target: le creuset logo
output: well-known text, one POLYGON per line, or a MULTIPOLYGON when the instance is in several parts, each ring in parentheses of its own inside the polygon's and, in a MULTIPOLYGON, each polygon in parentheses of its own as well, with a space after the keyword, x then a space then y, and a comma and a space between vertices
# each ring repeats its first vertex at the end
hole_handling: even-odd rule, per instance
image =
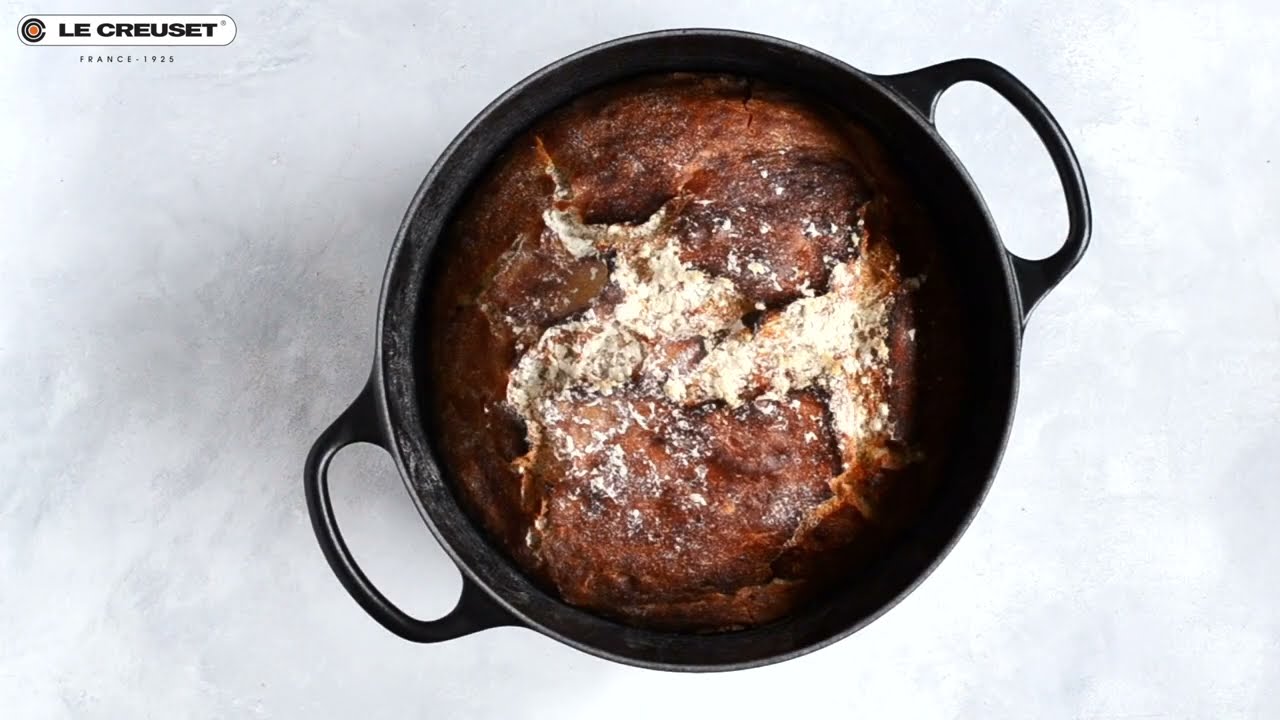
POLYGON ((32 46, 226 46, 236 37, 236 23, 228 15, 86 15, 40 14, 24 16, 18 23, 18 34, 23 43, 32 46))

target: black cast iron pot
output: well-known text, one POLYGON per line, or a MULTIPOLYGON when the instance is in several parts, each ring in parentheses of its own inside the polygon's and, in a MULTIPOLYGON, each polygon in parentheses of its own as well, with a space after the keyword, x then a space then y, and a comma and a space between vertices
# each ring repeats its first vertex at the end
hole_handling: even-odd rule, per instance
POLYGON ((692 29, 655 32, 609 41, 551 64, 516 85, 483 110, 444 151, 414 197, 393 245, 382 291, 374 365, 367 385, 348 409, 318 438, 307 459, 303 481, 313 526, 325 556, 344 587, 375 620, 397 635, 414 642, 439 642, 504 624, 528 627, 581 650, 618 662, 660 669, 691 671, 745 668, 792 658, 832 643, 867 625, 912 590, 943 558, 973 517, 994 476, 1013 416, 1021 335, 1031 309, 1080 260, 1090 237, 1090 208, 1080 168, 1066 137, 1042 103, 1019 80, 991 62, 972 59, 952 61, 900 75, 872 76, 806 47, 769 37, 733 31, 692 29), (765 627, 720 634, 674 634, 627 627, 567 605, 537 587, 487 541, 456 501, 425 431, 415 339, 433 331, 422 318, 423 285, 442 231, 471 184, 510 141, 538 118, 588 90, 635 75, 671 71, 714 71, 757 77, 816 96, 862 122, 875 132, 944 232, 941 250, 972 318, 966 344, 972 356, 965 424, 954 429, 957 451, 951 454, 945 476, 915 524, 878 560, 824 600, 765 627), (978 81, 997 91, 1032 125, 1054 162, 1066 196, 1070 230, 1062 248, 1044 260, 1030 261, 1008 253, 975 185, 932 125, 934 105, 944 90, 961 81, 978 81), (427 526, 463 572, 463 587, 457 607, 441 619, 426 621, 410 617, 385 598, 359 569, 340 534, 328 493, 327 468, 338 449, 356 442, 372 443, 391 453, 427 526))

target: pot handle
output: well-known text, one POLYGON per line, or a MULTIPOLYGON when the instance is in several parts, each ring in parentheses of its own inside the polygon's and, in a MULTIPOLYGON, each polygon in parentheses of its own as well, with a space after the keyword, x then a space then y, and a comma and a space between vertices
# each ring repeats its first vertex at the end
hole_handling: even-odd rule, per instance
POLYGON ((324 555, 334 573, 350 595, 373 619, 396 635, 414 642, 431 643, 449 640, 492 627, 517 624, 464 574, 461 594, 457 605, 444 617, 429 621, 419 620, 402 611, 377 590, 356 563, 339 530, 331 502, 328 484, 329 464, 340 449, 352 444, 364 442, 388 449, 380 429, 371 381, 351 405, 319 436, 307 457, 304 472, 305 494, 312 525, 324 555))
POLYGON ((1050 155, 1062 185, 1067 205, 1069 228, 1064 245, 1053 254, 1041 260, 1029 260, 1006 251, 1016 279, 1024 324, 1037 303, 1078 263, 1088 246, 1091 234, 1091 209, 1087 190, 1077 158, 1060 126, 1045 106, 1023 83, 1002 67, 982 59, 958 59, 898 75, 877 76, 877 80, 899 94, 933 124, 937 102, 945 91, 959 82, 972 81, 980 82, 998 93, 1015 108, 1032 127, 1050 155))

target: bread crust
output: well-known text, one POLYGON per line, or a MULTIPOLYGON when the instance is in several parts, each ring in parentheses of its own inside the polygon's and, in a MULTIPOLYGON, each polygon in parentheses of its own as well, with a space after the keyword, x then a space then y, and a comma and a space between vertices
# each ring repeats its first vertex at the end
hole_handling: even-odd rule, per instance
MULTIPOLYGON (((716 631, 756 625, 781 617, 873 555, 918 507, 929 486, 916 415, 922 325, 916 289, 930 264, 918 247, 922 232, 893 218, 917 210, 869 133, 834 112, 777 88, 733 77, 697 74, 645 78, 589 94, 548 116, 515 142, 479 183, 450 225, 429 305, 428 404, 437 448, 462 503, 500 548, 537 581, 569 603, 636 625, 682 631, 716 631), (745 322, 744 343, 769 330, 793 304, 834 292, 836 266, 858 268, 858 287, 873 287, 884 306, 882 355, 850 377, 863 429, 855 439, 834 415, 831 382, 771 391, 766 375, 744 381, 742 398, 679 395, 641 380, 642 370, 605 393, 568 388, 546 401, 535 430, 512 403, 513 370, 554 332, 564 333, 578 318, 616 312, 623 292, 616 279, 620 261, 605 244, 575 252, 546 213, 569 213, 585 226, 623 228, 599 243, 629 241, 634 228, 653 220, 674 240, 683 267, 733 286, 723 311, 745 322)), ((642 339, 644 363, 696 368, 724 332, 708 337, 642 339)))

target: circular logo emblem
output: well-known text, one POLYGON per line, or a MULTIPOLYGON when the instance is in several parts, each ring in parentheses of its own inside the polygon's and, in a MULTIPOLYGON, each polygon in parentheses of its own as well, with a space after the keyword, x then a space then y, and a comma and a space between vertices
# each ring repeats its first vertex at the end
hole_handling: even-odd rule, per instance
POLYGON ((22 23, 21 30, 22 37, 27 41, 32 43, 41 41, 45 35, 45 23, 41 20, 37 18, 31 18, 22 23))

